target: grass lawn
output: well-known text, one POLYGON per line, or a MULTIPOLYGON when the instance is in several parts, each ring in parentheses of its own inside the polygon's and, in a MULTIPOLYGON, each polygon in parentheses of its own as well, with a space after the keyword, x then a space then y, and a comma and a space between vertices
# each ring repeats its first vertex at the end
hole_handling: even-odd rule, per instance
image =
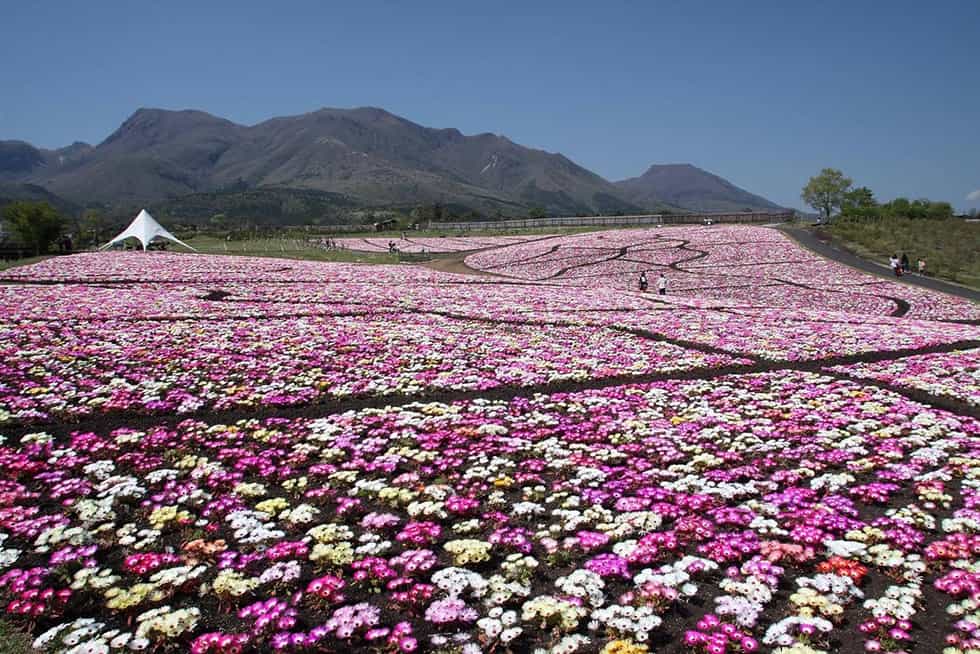
MULTIPOLYGON (((364 263, 398 263, 398 256, 385 253, 360 252, 349 250, 327 250, 309 245, 301 239, 281 238, 264 238, 235 241, 227 241, 213 236, 199 235, 186 242, 201 253, 255 256, 337 262, 364 263)), ((172 245, 171 249, 175 251, 184 250, 179 245, 172 245)))
POLYGON ((846 220, 837 219, 830 226, 825 228, 834 239, 857 254, 870 259, 886 262, 892 254, 899 256, 904 252, 908 254, 912 269, 916 270, 916 262, 921 256, 927 264, 926 270, 931 275, 980 289, 980 223, 957 219, 937 220, 897 218, 882 219, 846 220))
POLYGON ((15 267, 28 265, 39 262, 53 255, 42 255, 42 256, 23 258, 24 259, 6 260, 0 260, 0 271, 15 267))

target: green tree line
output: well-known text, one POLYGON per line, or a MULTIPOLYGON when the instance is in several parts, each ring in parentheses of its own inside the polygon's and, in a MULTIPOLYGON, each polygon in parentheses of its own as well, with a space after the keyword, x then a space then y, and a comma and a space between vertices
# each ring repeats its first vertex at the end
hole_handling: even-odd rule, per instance
POLYGON ((902 197, 883 203, 877 201, 872 190, 866 186, 854 187, 853 180, 847 177, 839 169, 825 168, 817 175, 810 178, 802 190, 801 197, 807 204, 819 212, 822 220, 829 221, 836 210, 843 218, 899 218, 922 219, 944 219, 953 217, 954 211, 950 203, 943 201, 935 201, 924 198, 912 200, 902 197))
POLYGON ((55 242, 62 236, 65 226, 65 221, 62 215, 47 202, 36 202, 16 201, 4 207, 3 212, 4 223, 23 245, 33 250, 36 256, 47 253, 55 242))

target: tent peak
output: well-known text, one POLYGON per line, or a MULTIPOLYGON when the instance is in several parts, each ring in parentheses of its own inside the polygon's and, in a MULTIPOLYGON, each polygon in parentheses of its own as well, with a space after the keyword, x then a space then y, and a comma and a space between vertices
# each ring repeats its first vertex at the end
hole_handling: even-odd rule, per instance
POLYGON ((104 249, 116 243, 132 237, 140 241, 145 252, 150 242, 157 238, 163 238, 175 242, 196 252, 194 248, 177 238, 155 220, 146 209, 142 209, 126 229, 99 249, 104 249))

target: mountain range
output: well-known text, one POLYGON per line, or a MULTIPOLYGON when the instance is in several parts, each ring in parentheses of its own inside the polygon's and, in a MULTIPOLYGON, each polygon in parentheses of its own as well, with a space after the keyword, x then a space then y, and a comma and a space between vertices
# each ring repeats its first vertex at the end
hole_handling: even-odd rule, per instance
POLYGON ((560 155, 519 145, 503 136, 487 133, 468 136, 457 130, 424 127, 379 108, 323 109, 303 115, 275 118, 248 127, 196 110, 139 109, 97 147, 80 142, 55 150, 37 148, 22 141, 0 141, 0 199, 47 199, 65 207, 96 206, 125 209, 149 204, 177 216, 182 212, 202 217, 213 211, 226 212, 232 217, 263 218, 258 213, 278 210, 282 215, 349 210, 354 207, 410 207, 422 204, 435 204, 492 215, 522 215, 535 206, 555 215, 671 210, 676 211, 778 210, 779 206, 696 167, 685 164, 652 166, 642 176, 613 183, 560 155))

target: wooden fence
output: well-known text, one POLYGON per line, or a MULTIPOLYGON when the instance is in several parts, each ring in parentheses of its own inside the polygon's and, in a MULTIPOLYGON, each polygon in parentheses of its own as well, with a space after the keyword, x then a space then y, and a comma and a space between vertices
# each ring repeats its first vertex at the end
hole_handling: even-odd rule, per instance
POLYGON ((792 218, 793 212, 737 212, 731 213, 654 214, 615 216, 603 216, 508 219, 491 221, 449 222, 430 222, 426 228, 436 230, 462 230, 526 229, 535 228, 568 227, 640 226, 676 224, 703 224, 709 220, 714 223, 763 224, 783 222, 792 218))

